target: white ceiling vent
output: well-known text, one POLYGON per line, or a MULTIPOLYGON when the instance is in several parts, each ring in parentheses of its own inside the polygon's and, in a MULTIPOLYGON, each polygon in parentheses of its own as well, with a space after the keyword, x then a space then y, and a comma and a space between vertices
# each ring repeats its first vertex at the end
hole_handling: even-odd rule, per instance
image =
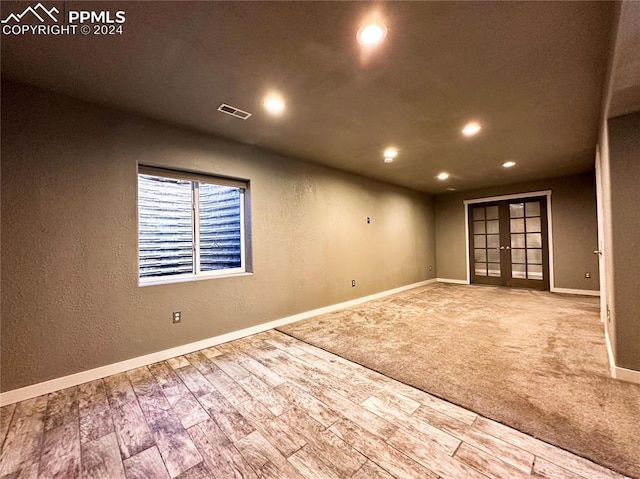
POLYGON ((222 103, 217 110, 223 113, 228 114, 237 118, 244 120, 248 119, 252 114, 248 112, 239 109, 224 103, 222 103))

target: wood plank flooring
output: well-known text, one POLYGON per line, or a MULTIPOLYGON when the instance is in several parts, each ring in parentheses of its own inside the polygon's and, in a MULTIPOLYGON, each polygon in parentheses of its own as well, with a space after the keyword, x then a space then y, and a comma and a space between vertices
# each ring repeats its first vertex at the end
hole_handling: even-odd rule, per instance
POLYGON ((546 479, 620 479, 624 476, 435 397, 273 330, 260 334, 11 405, 0 408, 0 479, 72 478, 147 479, 186 478, 359 479, 422 478, 441 479, 533 478, 546 479))

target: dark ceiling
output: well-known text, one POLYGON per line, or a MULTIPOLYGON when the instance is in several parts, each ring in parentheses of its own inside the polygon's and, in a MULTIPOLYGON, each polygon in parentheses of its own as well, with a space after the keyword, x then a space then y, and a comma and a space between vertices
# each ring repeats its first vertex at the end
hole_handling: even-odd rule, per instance
POLYGON ((640 111, 640 1, 626 1, 620 5, 620 18, 617 27, 615 50, 613 57, 612 74, 610 89, 610 96, 607 114, 610 118, 640 111))
MULTIPOLYGON (((2 36, 2 75, 7 78, 272 150, 300 158, 438 195, 451 187, 459 190, 582 172, 593 168, 611 42, 615 3, 605 2, 160 2, 43 2, 61 9, 125 10, 124 34, 111 36, 2 36), (366 53, 355 39, 358 28, 374 11, 389 28, 384 43, 366 53), (262 108, 263 95, 272 90, 281 93, 288 105, 282 117, 271 117, 262 108), (215 111, 224 102, 254 114, 245 122, 215 111), (459 130, 470 120, 480 121, 484 129, 474 138, 465 138, 459 130), (382 149, 393 144, 400 152, 393 164, 382 163, 382 149), (451 173, 444 183, 435 178, 441 170, 451 173), (500 166, 509 159, 518 162, 511 170, 500 166)), ((2 18, 31 4, 2 1, 2 18)))

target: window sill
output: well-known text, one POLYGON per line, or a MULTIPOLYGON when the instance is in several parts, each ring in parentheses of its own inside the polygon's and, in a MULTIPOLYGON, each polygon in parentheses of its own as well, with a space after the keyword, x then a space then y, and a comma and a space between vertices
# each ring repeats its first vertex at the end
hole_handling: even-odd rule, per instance
POLYGON ((221 274, 197 275, 188 275, 171 277, 157 278, 145 280, 139 280, 138 286, 141 287, 153 286, 170 284, 218 279, 248 276, 252 276, 253 272, 247 272, 244 271, 240 272, 233 272, 221 274))

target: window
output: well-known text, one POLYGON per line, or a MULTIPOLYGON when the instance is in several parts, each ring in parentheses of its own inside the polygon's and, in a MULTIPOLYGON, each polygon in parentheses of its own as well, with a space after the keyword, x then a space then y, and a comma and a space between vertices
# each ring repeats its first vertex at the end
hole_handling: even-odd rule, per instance
POLYGON ((245 272, 245 193, 247 182, 156 168, 140 166, 138 172, 139 263, 139 278, 141 284, 173 281, 245 272))

